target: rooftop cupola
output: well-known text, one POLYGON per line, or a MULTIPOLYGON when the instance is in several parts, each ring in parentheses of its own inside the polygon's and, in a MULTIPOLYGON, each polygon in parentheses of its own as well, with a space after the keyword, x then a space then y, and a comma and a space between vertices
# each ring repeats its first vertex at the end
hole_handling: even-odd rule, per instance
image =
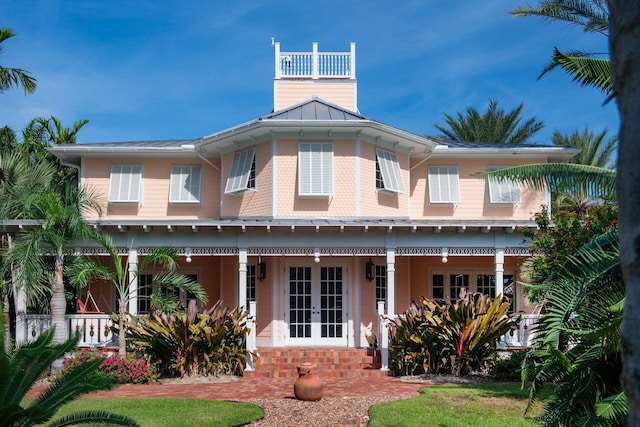
POLYGON ((312 42, 312 52, 281 52, 279 42, 274 42, 275 54, 274 103, 274 111, 278 111, 296 104, 312 96, 317 96, 351 111, 358 112, 357 101, 357 90, 355 52, 355 43, 351 42, 349 52, 318 52, 318 42, 312 42))

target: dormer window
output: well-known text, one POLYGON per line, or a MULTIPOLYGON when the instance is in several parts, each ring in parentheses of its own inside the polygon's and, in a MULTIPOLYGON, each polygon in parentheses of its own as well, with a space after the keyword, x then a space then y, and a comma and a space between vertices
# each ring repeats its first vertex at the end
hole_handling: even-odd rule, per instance
POLYGON ((109 202, 114 203, 142 203, 142 165, 138 164, 117 164, 111 166, 110 179, 109 202))
POLYGON ((402 193, 405 191, 399 165, 396 154, 392 152, 377 148, 376 151, 376 160, 375 164, 376 170, 376 189, 394 193, 402 193))
POLYGON ((314 142, 312 143, 300 143, 298 155, 298 192, 299 196, 333 196, 333 143, 326 143, 314 142))
POLYGON ((201 199, 202 175, 202 167, 199 165, 176 165, 171 167, 170 186, 170 203, 199 203, 201 199))
MULTIPOLYGON (((491 177, 487 177, 487 183, 489 194, 489 204, 508 204, 517 205, 520 201, 520 188, 518 184, 512 181, 499 181, 491 177)), ((487 169, 492 170, 505 169, 508 166, 494 166, 487 169)))
POLYGON ((255 148, 249 149, 235 153, 225 191, 226 194, 233 193, 237 193, 253 189, 255 189, 256 184, 255 179, 256 175, 255 152, 255 148))
POLYGON ((458 166, 428 166, 429 197, 430 203, 435 204, 451 204, 456 205, 460 202, 459 179, 458 166))

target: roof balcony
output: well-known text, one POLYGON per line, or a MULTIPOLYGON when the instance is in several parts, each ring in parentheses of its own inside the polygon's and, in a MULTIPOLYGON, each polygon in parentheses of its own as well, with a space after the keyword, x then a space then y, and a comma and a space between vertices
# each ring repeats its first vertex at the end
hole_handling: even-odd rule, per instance
POLYGON ((280 42, 272 42, 275 49, 275 79, 311 79, 315 80, 324 79, 342 79, 355 80, 356 76, 355 59, 355 42, 350 42, 350 52, 318 52, 318 42, 313 42, 312 47, 312 52, 280 52, 280 42))

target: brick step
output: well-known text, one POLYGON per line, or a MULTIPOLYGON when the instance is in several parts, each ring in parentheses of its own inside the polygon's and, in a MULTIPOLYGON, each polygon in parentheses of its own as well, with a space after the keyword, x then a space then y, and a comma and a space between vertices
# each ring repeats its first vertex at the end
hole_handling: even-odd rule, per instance
POLYGON ((297 366, 306 362, 316 364, 320 375, 326 377, 376 377, 388 375, 386 371, 380 371, 381 362, 379 350, 360 348, 320 348, 316 347, 306 348, 267 348, 258 348, 254 363, 254 371, 245 371, 245 376, 280 378, 297 378, 297 366))

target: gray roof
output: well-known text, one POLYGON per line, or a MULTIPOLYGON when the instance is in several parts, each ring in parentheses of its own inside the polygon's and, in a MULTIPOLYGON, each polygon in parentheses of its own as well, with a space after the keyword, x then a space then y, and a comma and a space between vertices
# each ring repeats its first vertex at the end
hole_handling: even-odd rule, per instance
POLYGON ((365 117, 331 103, 318 97, 314 96, 305 100, 300 103, 286 109, 277 111, 262 117, 258 120, 325 120, 341 121, 370 120, 365 117))

